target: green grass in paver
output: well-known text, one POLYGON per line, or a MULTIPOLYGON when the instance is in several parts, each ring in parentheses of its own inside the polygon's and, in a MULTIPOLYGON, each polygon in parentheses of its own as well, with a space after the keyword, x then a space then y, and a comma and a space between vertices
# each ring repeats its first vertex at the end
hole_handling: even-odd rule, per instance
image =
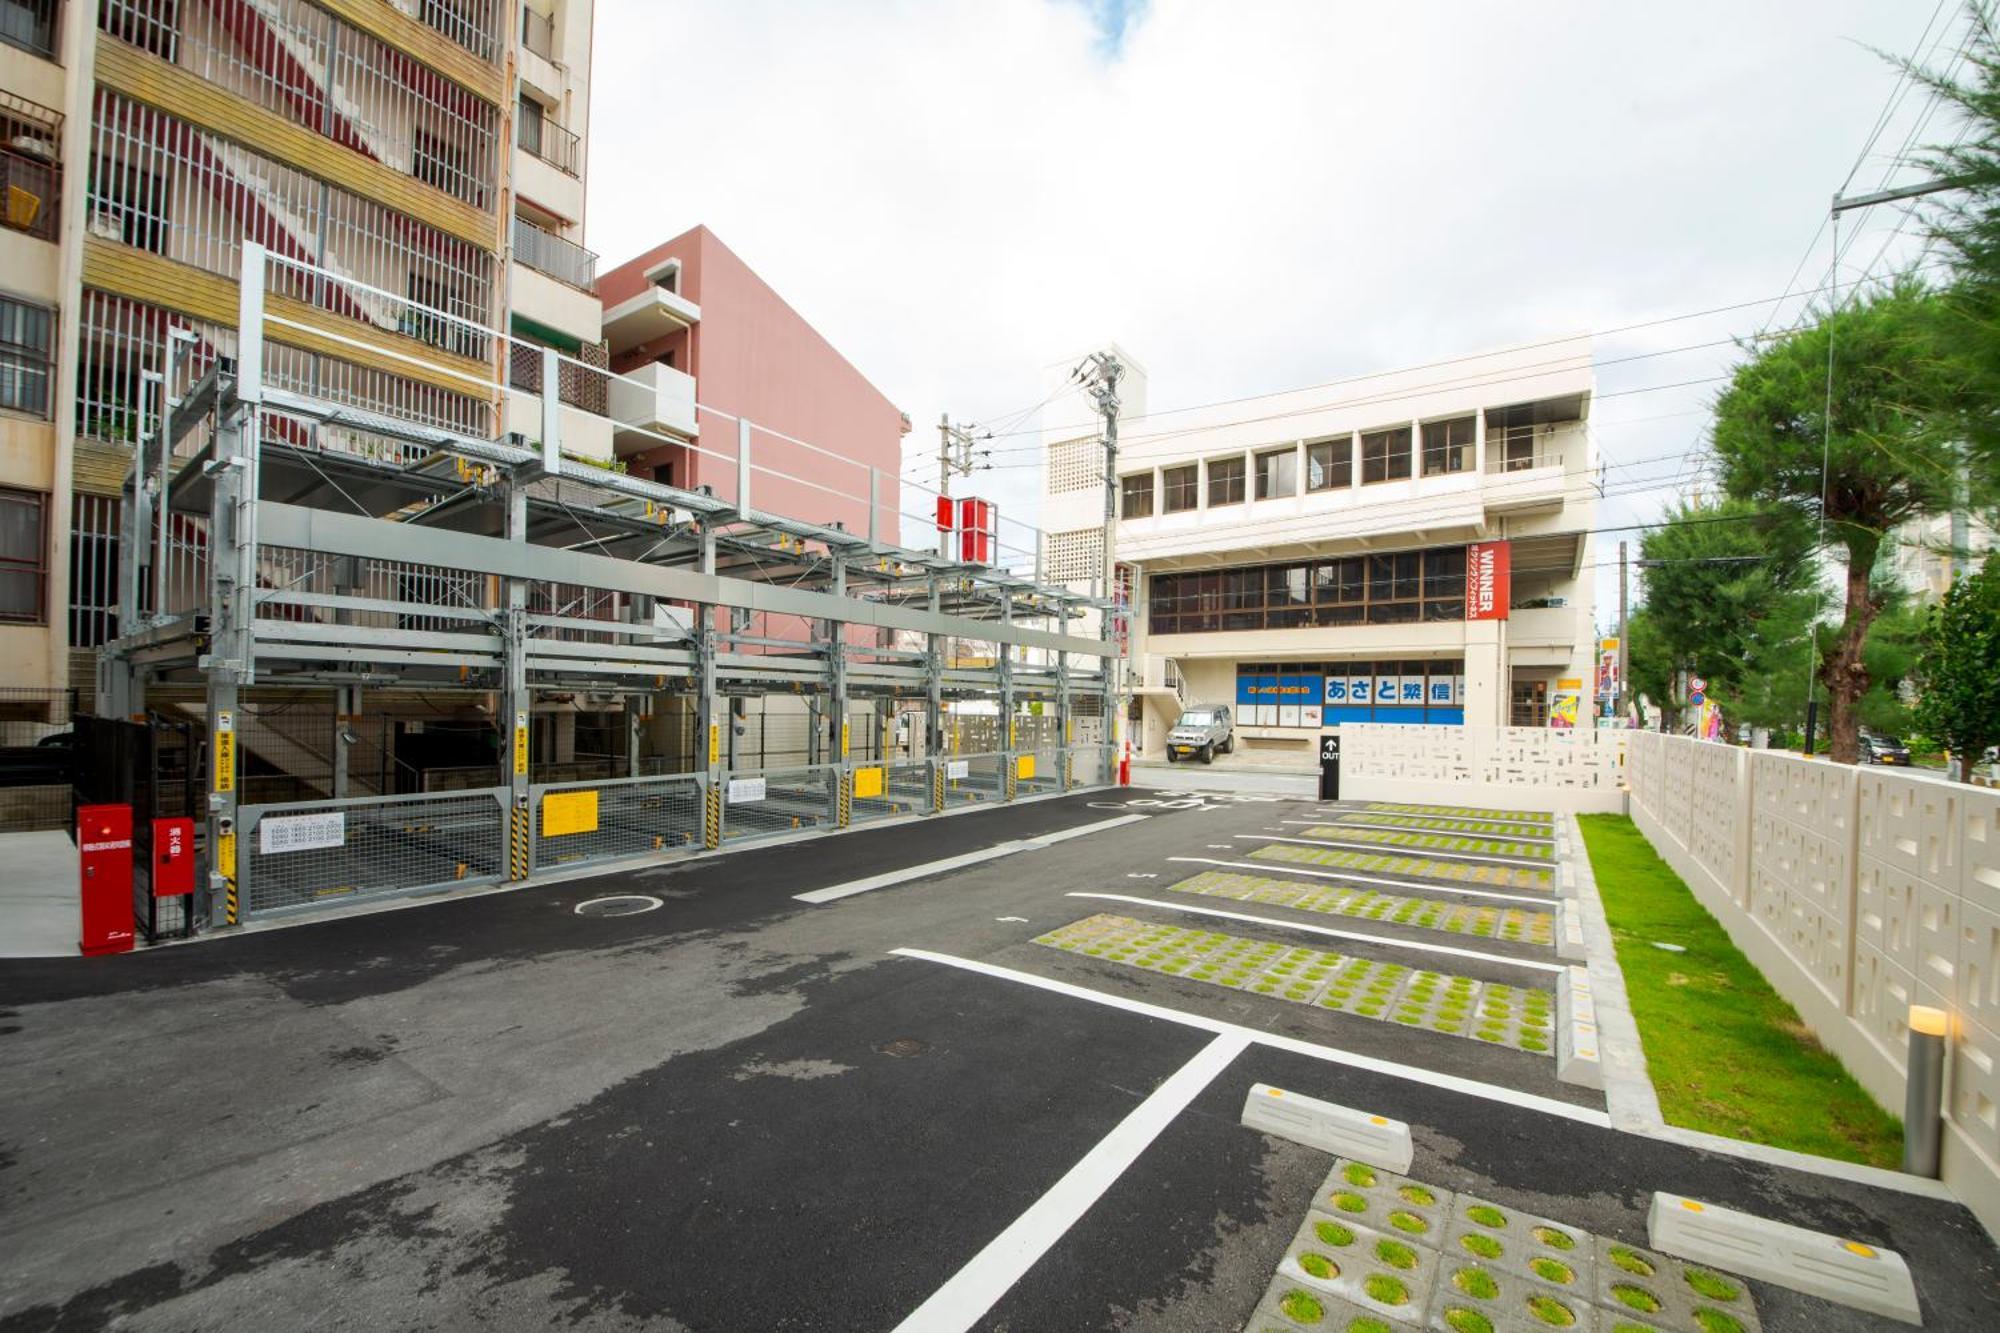
MULTIPOLYGON (((1127 948, 1134 954, 1125 965, 1295 1003, 1308 1004, 1369 1019, 1388 1019, 1454 1036, 1468 1036, 1468 1024, 1487 991, 1501 996, 1509 1013, 1525 1012, 1525 995, 1547 1004, 1549 996, 1401 965, 1187 928, 1154 925, 1130 918, 1104 914, 1075 922, 1036 938, 1036 943, 1113 962, 1113 955, 1127 948)), ((1514 1019, 1487 1018, 1480 1039, 1533 1053, 1547 1053, 1546 1041, 1514 1019)))
POLYGON ((1302 1290, 1294 1288, 1280 1300, 1280 1308, 1286 1317, 1302 1325, 1316 1324, 1325 1318, 1325 1307, 1317 1298, 1302 1290))
POLYGON ((1333 826, 1344 828, 1353 826, 1391 828, 1470 834, 1484 836, 1520 837, 1542 839, 1554 837, 1551 824, 1528 821, 1484 820, 1435 816, 1401 815, 1371 812, 1363 812, 1339 817, 1330 821, 1333 826))
POLYGON ((1464 835, 1350 825, 1325 825, 1306 828, 1304 836, 1341 841, 1373 843, 1449 854, 1504 855, 1553 861, 1553 848, 1548 844, 1526 843, 1464 835))
POLYGON ((1314 884, 1235 872, 1204 871, 1168 887, 1173 891, 1367 920, 1383 920, 1483 938, 1500 938, 1547 946, 1552 943, 1554 918, 1551 913, 1524 909, 1475 906, 1408 897, 1346 886, 1314 884))
POLYGON ((1663 1117, 1672 1124, 1754 1142, 1891 1168, 1901 1161, 1901 1122, 1875 1102, 1802 1023, 1793 1007, 1777 994, 1627 817, 1588 814, 1579 819, 1663 1117), (1685 953, 1652 948, 1655 941, 1679 945, 1685 953))
POLYGON ((1462 885, 1498 889, 1552 892, 1552 871, 1539 868, 1440 861, 1429 858, 1387 854, 1378 855, 1356 851, 1299 844, 1271 843, 1254 848, 1248 855, 1255 860, 1316 866, 1359 873, 1389 873, 1462 885))
POLYGON ((1386 802, 1369 802, 1365 808, 1370 813, 1394 813, 1510 821, 1551 825, 1555 817, 1549 812, 1508 810, 1482 807, 1386 802))

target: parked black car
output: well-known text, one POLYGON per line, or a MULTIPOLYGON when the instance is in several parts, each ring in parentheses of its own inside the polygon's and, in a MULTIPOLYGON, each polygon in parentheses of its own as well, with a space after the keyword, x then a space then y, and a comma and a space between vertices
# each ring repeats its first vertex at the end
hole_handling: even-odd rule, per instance
POLYGON ((0 747, 0 787, 71 785, 73 778, 74 733, 66 731, 45 736, 32 745, 0 747))
POLYGON ((1861 758, 1867 763, 1908 767, 1912 763, 1909 749, 1900 741, 1894 738, 1863 736, 1861 740, 1861 758))

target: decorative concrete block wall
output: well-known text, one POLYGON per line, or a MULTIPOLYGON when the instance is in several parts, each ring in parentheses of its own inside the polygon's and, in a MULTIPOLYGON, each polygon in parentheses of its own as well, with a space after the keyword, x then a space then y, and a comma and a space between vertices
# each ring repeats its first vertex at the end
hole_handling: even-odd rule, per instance
POLYGON ((1902 1112, 1909 1008, 1914 1003, 1940 1007, 1952 1016, 1943 1176, 1995 1234, 2000 1236, 2000 793, 1901 772, 1843 765, 1653 733, 1633 733, 1627 766, 1631 815, 1652 843, 1822 1040, 1888 1109, 1902 1112))
POLYGON ((1342 724, 1342 795, 1344 799, 1401 801, 1562 812, 1614 812, 1623 809, 1622 784, 1627 731, 1376 724, 1342 724))

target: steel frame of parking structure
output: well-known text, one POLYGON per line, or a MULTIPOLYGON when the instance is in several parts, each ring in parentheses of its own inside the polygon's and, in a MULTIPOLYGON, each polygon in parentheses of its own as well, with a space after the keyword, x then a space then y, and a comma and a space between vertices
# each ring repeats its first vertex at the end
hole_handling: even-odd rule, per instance
MULTIPOLYGON (((534 392, 391 351, 425 374, 455 376, 503 410, 510 394, 538 400, 539 437, 478 438, 275 383, 266 377, 266 337, 365 347, 379 357, 383 346, 293 322, 267 306, 267 279, 346 285, 406 308, 407 325, 434 328, 468 320, 244 243, 236 361, 195 357, 189 335, 161 330, 161 377, 125 483, 120 550, 118 636, 99 656, 99 714, 132 718, 152 699, 199 697, 208 725, 204 923, 237 924, 259 896, 238 872, 285 854, 293 829, 239 855, 238 710, 262 696, 328 692, 337 716, 353 713, 359 693, 480 699, 502 738, 489 793, 505 825, 506 864, 453 855, 448 832, 413 807, 387 822, 430 841, 408 861, 433 867, 419 885, 382 872, 384 819, 346 795, 345 746, 332 745, 332 799, 297 804, 318 817, 323 886, 289 884, 290 905, 350 892, 326 846, 352 803, 375 848, 365 893, 433 887, 438 880, 525 879, 548 823, 531 770, 531 715, 579 697, 625 712, 629 773, 639 771, 640 719, 663 696, 693 714, 705 847, 719 846, 728 780, 755 779, 736 755, 728 701, 762 695, 803 697, 809 714, 807 763, 833 768, 829 824, 847 826, 857 777, 849 733, 850 701, 873 702, 886 730, 894 711, 921 711, 934 788, 951 779, 946 705, 981 699, 996 713, 1002 799, 1074 785, 1075 715, 1089 711, 1107 722, 1083 768, 1098 782, 1108 776, 1117 643, 1072 632, 1071 620, 1108 604, 1007 571, 893 545, 877 533, 881 479, 868 468, 868 532, 776 515, 754 507, 755 475, 782 476, 753 458, 754 423, 702 408, 735 425, 733 500, 630 477, 566 453, 561 385, 578 374, 621 378, 546 348, 534 392), (1016 703, 1037 700, 1053 711, 1017 756, 1016 703), (575 596, 531 607, 530 588, 575 596)), ((267 835, 287 808, 264 803, 250 814, 267 835)), ((658 440, 728 458, 697 440, 658 440)), ((473 326, 470 333, 508 342, 505 332, 473 326)))

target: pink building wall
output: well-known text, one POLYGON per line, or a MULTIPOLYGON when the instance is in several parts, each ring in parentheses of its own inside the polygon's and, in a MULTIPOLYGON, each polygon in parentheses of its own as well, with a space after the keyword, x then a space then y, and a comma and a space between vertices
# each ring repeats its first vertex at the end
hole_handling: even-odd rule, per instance
MULTIPOLYGON (((755 509, 866 534, 869 466, 878 470, 877 532, 881 541, 896 543, 903 418, 900 410, 713 233, 701 225, 599 276, 598 291, 607 311, 645 291, 648 271, 668 259, 680 260, 679 292, 702 310, 695 327, 612 354, 612 369, 622 373, 671 352, 673 366, 695 376, 697 402, 832 451, 845 463, 754 431, 752 463, 787 475, 754 474, 751 499, 755 509)), ((659 464, 672 464, 672 484, 691 488, 708 483, 719 497, 735 498, 735 463, 671 445, 627 457, 632 474, 650 478, 659 464)), ((709 412, 699 412, 700 447, 734 460, 736 425, 709 412)))

